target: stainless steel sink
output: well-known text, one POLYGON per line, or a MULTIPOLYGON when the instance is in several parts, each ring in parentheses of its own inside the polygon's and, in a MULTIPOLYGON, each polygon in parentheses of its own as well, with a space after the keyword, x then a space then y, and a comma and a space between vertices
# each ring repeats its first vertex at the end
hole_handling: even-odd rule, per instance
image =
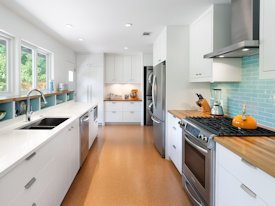
POLYGON ((54 128, 60 124, 70 118, 44 118, 42 119, 41 119, 21 128, 18 129, 23 129, 40 130, 49 130, 54 128))

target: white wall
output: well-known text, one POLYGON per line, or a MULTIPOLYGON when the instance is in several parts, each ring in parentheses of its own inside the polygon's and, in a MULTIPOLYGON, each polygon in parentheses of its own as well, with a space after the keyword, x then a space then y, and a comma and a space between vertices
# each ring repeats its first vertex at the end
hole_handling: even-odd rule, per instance
POLYGON ((139 90, 138 94, 141 99, 143 99, 142 95, 141 84, 105 84, 105 97, 109 96, 107 95, 111 93, 112 93, 116 95, 121 95, 123 99, 125 94, 130 94, 131 90, 133 89, 137 89, 139 90))
POLYGON ((151 53, 143 53, 143 66, 153 66, 153 54, 151 53))
POLYGON ((190 83, 189 80, 189 28, 186 26, 167 26, 167 50, 166 73, 166 97, 167 109, 197 109, 195 102, 197 99, 196 93, 201 93, 204 97, 209 99, 210 95, 210 90, 209 83, 190 83))
POLYGON ((98 102, 98 120, 101 124, 104 120, 104 107, 103 103, 104 83, 104 53, 100 54, 77 54, 77 91, 77 101, 86 102, 98 102))
POLYGON ((15 49, 16 57, 17 61, 15 62, 13 79, 16 83, 15 87, 13 90, 14 93, 19 93, 19 71, 20 59, 19 55, 20 47, 20 41, 23 40, 50 51, 54 53, 54 76, 55 86, 59 82, 63 82, 68 83, 68 72, 69 68, 75 67, 75 55, 73 50, 62 44, 49 35, 42 31, 13 12, 0 4, 0 30, 8 33, 15 37, 15 49))

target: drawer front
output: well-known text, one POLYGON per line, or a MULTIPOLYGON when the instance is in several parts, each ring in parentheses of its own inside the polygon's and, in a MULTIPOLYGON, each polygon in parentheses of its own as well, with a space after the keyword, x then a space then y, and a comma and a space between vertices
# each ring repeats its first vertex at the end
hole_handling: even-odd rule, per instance
POLYGON ((217 166, 217 176, 216 201, 216 205, 219 206, 267 206, 263 199, 262 199, 258 196, 255 197, 246 187, 246 186, 221 166, 217 166))
POLYGON ((20 194, 21 192, 25 190, 25 185, 37 174, 39 170, 41 170, 47 162, 49 162, 52 156, 51 149, 49 145, 52 142, 49 142, 49 143, 45 145, 40 149, 36 151, 30 155, 21 163, 0 179, 0 205, 4 205, 16 196, 16 194, 20 194))
POLYGON ((108 111, 106 112, 105 113, 105 122, 123 122, 123 117, 122 112, 118 111, 108 111))
POLYGON ((275 186, 275 178, 262 171, 262 170, 251 165, 245 161, 240 157, 221 145, 217 143, 217 159, 218 163, 222 166, 240 181, 248 187, 255 193, 261 197, 266 202, 270 205, 274 204, 275 200, 275 194, 274 196, 275 186))
POLYGON ((124 102, 123 109, 123 111, 141 111, 141 102, 124 102))
POLYGON ((105 102, 105 111, 109 112, 114 111, 123 111, 123 102, 113 101, 107 101, 109 102, 105 102))
POLYGON ((141 112, 137 111, 139 112, 135 111, 124 111, 123 114, 123 121, 126 122, 141 122, 141 112))
POLYGON ((180 129, 182 129, 179 126, 175 125, 172 129, 172 148, 171 148, 173 152, 172 153, 171 159, 175 165, 181 175, 182 171, 182 137, 180 129))

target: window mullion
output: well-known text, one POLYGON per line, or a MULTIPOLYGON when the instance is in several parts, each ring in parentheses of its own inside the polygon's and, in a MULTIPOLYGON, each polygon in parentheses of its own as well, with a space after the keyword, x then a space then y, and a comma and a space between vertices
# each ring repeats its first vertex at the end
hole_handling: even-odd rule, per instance
POLYGON ((32 89, 37 88, 37 50, 35 49, 33 49, 33 58, 32 71, 33 75, 32 75, 33 82, 32 86, 34 88, 32 89))

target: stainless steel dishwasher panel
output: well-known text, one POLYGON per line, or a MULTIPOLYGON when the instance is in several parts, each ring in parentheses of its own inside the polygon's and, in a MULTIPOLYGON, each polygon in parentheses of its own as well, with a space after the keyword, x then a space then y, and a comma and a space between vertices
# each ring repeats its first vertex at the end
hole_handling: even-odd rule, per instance
POLYGON ((87 113, 80 117, 80 163, 82 167, 83 162, 84 162, 89 150, 89 113, 87 113))

